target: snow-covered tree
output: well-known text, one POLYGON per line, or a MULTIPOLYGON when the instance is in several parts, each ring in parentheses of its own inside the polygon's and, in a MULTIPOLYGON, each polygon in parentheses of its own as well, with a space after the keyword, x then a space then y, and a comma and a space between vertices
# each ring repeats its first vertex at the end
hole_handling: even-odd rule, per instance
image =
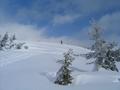
POLYGON ((10 43, 11 43, 16 40, 16 38, 15 34, 8 39, 10 39, 10 43))
POLYGON ((94 68, 93 71, 97 71, 100 69, 98 68, 103 68, 114 71, 118 71, 116 64, 116 62, 120 61, 120 50, 118 49, 116 49, 116 44, 114 43, 110 43, 106 42, 103 38, 102 40, 101 34, 101 30, 102 30, 98 25, 98 24, 94 22, 93 24, 92 22, 92 28, 93 28, 90 34, 91 35, 91 39, 95 42, 94 43, 91 47, 92 52, 88 52, 90 53, 86 54, 86 58, 89 59, 93 58, 96 60, 89 63, 89 64, 93 63, 94 64, 94 68))
POLYGON ((16 44, 15 42, 16 38, 15 34, 13 35, 9 38, 8 46, 8 50, 9 49, 13 48, 16 44))
POLYGON ((106 52, 106 56, 103 60, 103 62, 101 66, 106 69, 114 71, 115 71, 119 72, 118 71, 116 64, 116 60, 114 56, 114 51, 109 50, 106 52))
POLYGON ((16 38, 15 33, 12 37, 12 40, 16 40, 16 38))
POLYGON ((5 48, 7 44, 9 38, 8 33, 5 33, 5 34, 1 40, 0 43, 0 48, 2 51, 4 46, 5 48))
MULTIPOLYGON (((8 33, 5 33, 5 34, 2 38, 0 34, 0 50, 5 50, 14 48, 15 49, 21 49, 25 43, 17 43, 15 42, 16 38, 15 34, 11 36, 8 35, 8 33)), ((26 47, 28 48, 27 45, 26 47)))
POLYGON ((56 79, 54 83, 56 84, 63 85, 67 85, 72 83, 73 78, 71 74, 72 70, 70 68, 71 64, 72 66, 72 62, 74 59, 73 54, 73 50, 71 49, 69 49, 67 53, 64 53, 64 59, 63 60, 59 60, 58 63, 62 64, 61 68, 59 70, 56 75, 56 79))

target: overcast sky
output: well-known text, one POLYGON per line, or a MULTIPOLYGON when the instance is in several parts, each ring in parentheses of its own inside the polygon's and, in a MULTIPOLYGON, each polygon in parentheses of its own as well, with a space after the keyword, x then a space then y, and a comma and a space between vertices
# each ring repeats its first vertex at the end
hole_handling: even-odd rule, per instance
POLYGON ((64 42, 73 44, 82 45, 88 45, 89 43, 89 39, 88 32, 90 27, 90 22, 93 18, 94 19, 99 23, 104 30, 104 35, 108 40, 120 42, 120 0, 0 0, 0 33, 6 33, 4 32, 15 33, 18 37, 20 39, 33 40, 38 41, 42 40, 51 41, 55 41, 59 42, 62 39, 64 42))

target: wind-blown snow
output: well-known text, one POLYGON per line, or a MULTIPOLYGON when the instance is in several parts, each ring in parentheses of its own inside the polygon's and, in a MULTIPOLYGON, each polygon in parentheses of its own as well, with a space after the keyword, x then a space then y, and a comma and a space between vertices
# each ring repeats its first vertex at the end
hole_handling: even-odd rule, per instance
MULTIPOLYGON (((104 70, 102 69, 98 72, 92 72, 93 65, 86 65, 87 60, 85 58, 81 57, 75 57, 77 58, 73 61, 73 65, 71 68, 74 70, 73 75, 74 77, 73 84, 68 86, 60 86, 53 83, 54 82, 57 70, 60 68, 60 65, 56 63, 57 60, 63 58, 63 53, 67 51, 68 51, 69 48, 73 49, 74 53, 77 54, 82 54, 87 52, 90 51, 86 49, 81 47, 74 46, 56 43, 36 42, 27 42, 27 44, 29 47, 29 49, 16 50, 0 51, 0 90, 120 90, 120 73, 109 71, 104 70)), ((118 63, 118 65, 120 71, 120 66, 118 63)))

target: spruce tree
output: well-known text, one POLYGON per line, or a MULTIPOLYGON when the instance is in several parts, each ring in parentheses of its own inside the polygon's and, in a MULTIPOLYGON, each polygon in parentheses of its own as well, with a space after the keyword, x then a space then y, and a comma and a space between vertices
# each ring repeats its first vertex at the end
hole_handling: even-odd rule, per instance
MULTIPOLYGON (((2 38, 0 34, 0 50, 5 50, 14 48, 17 49, 21 49, 25 43, 17 43, 13 42, 17 39, 16 38, 15 34, 9 37, 8 33, 6 32, 4 36, 2 38)), ((28 47, 27 46, 27 48, 28 48, 28 47)))
POLYGON ((62 64, 61 68, 59 70, 56 75, 56 79, 54 83, 56 84, 63 85, 67 85, 72 83, 73 78, 71 74, 72 70, 71 71, 70 67, 72 64, 72 62, 74 59, 72 55, 73 55, 73 50, 72 49, 68 49, 70 50, 66 53, 64 53, 64 59, 62 60, 57 61, 62 64))
POLYGON ((15 34, 13 35, 9 38, 9 47, 8 48, 10 49, 14 47, 16 45, 14 41, 16 40, 16 38, 15 34))
POLYGON ((93 24, 92 22, 92 27, 93 29, 91 34, 90 34, 94 43, 91 47, 92 52, 87 53, 85 56, 88 60, 89 59, 94 58, 96 60, 89 63, 90 64, 94 63, 92 64, 94 64, 94 68, 93 71, 97 71, 100 69, 98 68, 103 68, 108 70, 117 71, 118 73, 117 65, 116 67, 116 62, 120 61, 120 49, 115 47, 118 46, 113 42, 114 43, 110 43, 106 42, 103 38, 102 40, 101 34, 101 30, 102 30, 95 21, 93 24))
POLYGON ((16 40, 16 38, 15 33, 12 37, 12 40, 16 40))
POLYGON ((4 47, 6 47, 9 37, 7 31, 0 42, 0 47, 2 51, 4 47))

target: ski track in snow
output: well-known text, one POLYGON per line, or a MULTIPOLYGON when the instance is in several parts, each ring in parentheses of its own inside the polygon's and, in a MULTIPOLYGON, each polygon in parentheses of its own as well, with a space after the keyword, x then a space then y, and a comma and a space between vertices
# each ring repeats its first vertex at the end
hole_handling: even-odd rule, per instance
POLYGON ((21 50, 10 51, 6 52, 8 51, 3 52, 5 51, 0 52, 1 53, 0 56, 0 67, 7 66, 5 65, 11 64, 18 61, 26 60, 26 59, 31 57, 35 55, 42 54, 55 54, 59 55, 63 53, 66 49, 61 49, 57 48, 51 49, 48 45, 47 47, 43 46, 43 47, 38 46, 38 47, 33 46, 29 48, 32 48, 30 49, 21 51, 21 50), (22 55, 21 53, 22 51, 22 55))
MULTIPOLYGON (((15 62, 24 60, 32 56, 34 54, 29 53, 25 53, 17 55, 19 54, 15 54, 17 53, 17 51, 16 53, 9 56, 10 55, 5 56, 7 55, 3 55, 3 58, 0 58, 0 67, 7 66, 5 65, 11 64, 15 62)), ((9 52, 9 54, 10 54, 10 53, 9 52)))

